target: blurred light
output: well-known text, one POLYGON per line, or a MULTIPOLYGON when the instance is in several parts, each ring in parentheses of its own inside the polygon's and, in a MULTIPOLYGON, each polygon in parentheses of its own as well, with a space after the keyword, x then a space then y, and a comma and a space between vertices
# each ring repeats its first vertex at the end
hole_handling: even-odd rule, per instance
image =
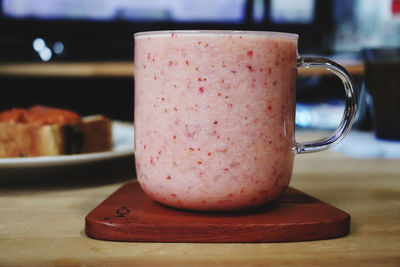
POLYGON ((312 116, 310 110, 304 107, 299 106, 297 107, 296 116, 296 124, 302 127, 306 128, 311 126, 312 122, 312 116))
POLYGON ((286 23, 302 23, 304 24, 313 22, 314 17, 315 5, 316 0, 271 0, 270 4, 271 20, 272 22, 280 24, 281 23, 285 24, 286 23))
POLYGON ((52 55, 52 51, 47 47, 43 48, 43 49, 39 51, 39 55, 43 62, 44 61, 49 61, 51 59, 52 55))
POLYGON ((39 52, 46 47, 45 42, 42 38, 38 38, 34 39, 34 40, 32 44, 33 48, 36 52, 39 52))
POLYGON ((61 54, 64 50, 64 46, 62 42, 55 42, 53 45, 53 50, 55 54, 61 54))
POLYGON ((81 1, 73 0, 0 0, 1 10, 3 14, 7 17, 22 19, 35 19, 51 21, 56 19, 70 20, 119 21, 123 20, 140 21, 192 22, 227 22, 238 23, 243 21, 245 17, 245 12, 246 0, 205 0, 199 1, 177 0, 157 0, 153 1, 133 0, 85 0, 81 1))
POLYGON ((255 22, 259 23, 263 21, 264 20, 265 12, 264 0, 254 0, 253 11, 252 10, 253 16, 253 18, 255 22))
POLYGON ((340 122, 342 118, 345 104, 344 101, 331 101, 331 102, 315 104, 310 104, 296 103, 296 125, 305 128, 321 129, 328 130, 332 130, 336 129, 340 122))

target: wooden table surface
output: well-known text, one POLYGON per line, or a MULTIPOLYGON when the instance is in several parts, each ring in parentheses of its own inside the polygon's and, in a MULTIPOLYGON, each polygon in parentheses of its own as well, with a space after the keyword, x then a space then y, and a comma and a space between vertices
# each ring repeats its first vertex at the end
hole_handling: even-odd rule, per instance
POLYGON ((78 175, 74 171, 44 172, 40 177, 19 180, 13 177, 13 171, 0 171, 2 179, 9 178, 17 181, 3 181, 0 185, 0 266, 175 266, 189 265, 196 266, 286 266, 290 264, 298 266, 400 266, 400 160, 366 159, 351 158, 331 151, 322 152, 297 156, 291 185, 296 188, 348 212, 351 216, 351 230, 348 236, 341 238, 328 240, 290 243, 235 244, 163 243, 134 243, 101 241, 88 238, 84 231, 85 216, 95 207, 124 183, 134 177, 133 172, 125 174, 119 173, 105 174, 100 168, 97 172, 88 170, 78 175))

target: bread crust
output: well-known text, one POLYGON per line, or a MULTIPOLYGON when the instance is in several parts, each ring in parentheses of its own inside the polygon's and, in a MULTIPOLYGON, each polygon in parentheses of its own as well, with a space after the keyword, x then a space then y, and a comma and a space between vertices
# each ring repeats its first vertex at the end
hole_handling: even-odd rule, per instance
POLYGON ((91 116, 83 117, 82 120, 83 144, 81 153, 86 153, 99 152, 106 151, 111 149, 113 145, 112 138, 112 125, 111 120, 101 115, 93 115, 91 116))
POLYGON ((4 123, 0 123, 0 157, 27 157, 32 156, 55 155, 60 155, 64 154, 64 145, 63 141, 64 139, 62 127, 55 125, 45 125, 41 126, 18 123, 14 124, 4 123))
POLYGON ((108 151, 112 149, 112 136, 111 121, 107 118, 101 115, 83 117, 80 122, 73 124, 60 124, 32 125, 28 123, 16 123, 0 122, 0 157, 19 157, 50 156, 108 151))

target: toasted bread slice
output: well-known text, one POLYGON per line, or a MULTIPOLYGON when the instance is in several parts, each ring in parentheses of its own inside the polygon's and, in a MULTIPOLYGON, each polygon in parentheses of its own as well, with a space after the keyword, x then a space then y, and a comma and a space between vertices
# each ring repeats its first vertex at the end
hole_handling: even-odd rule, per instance
POLYGON ((113 145, 112 140, 112 127, 111 123, 109 119, 101 115, 91 115, 93 116, 82 117, 82 128, 81 128, 83 135, 83 143, 81 153, 86 153, 106 151, 111 149, 113 145))
POLYGON ((64 135, 63 127, 56 125, 44 125, 42 126, 19 123, 14 124, 4 123, 0 123, 0 157, 18 157, 33 156, 56 155, 60 155, 65 154, 64 135))
POLYGON ((20 157, 64 155, 97 152, 112 150, 112 134, 111 121, 107 118, 101 115, 95 115, 93 116, 83 117, 80 121, 72 123, 60 124, 61 123, 38 125, 24 122, 18 123, 0 122, 0 157, 20 157))

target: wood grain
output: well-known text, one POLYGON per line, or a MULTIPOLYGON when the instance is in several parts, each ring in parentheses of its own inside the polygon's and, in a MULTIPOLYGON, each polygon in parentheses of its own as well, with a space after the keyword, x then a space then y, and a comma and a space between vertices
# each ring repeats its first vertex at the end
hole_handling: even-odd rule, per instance
POLYGON ((257 209, 231 212, 194 212, 177 209, 158 204, 144 193, 137 182, 132 182, 124 185, 88 214, 86 218, 86 232, 88 236, 99 239, 121 241, 170 242, 276 242, 302 241, 328 239, 347 235, 350 227, 350 215, 334 207, 292 188, 288 188, 279 203, 268 205, 257 209))

